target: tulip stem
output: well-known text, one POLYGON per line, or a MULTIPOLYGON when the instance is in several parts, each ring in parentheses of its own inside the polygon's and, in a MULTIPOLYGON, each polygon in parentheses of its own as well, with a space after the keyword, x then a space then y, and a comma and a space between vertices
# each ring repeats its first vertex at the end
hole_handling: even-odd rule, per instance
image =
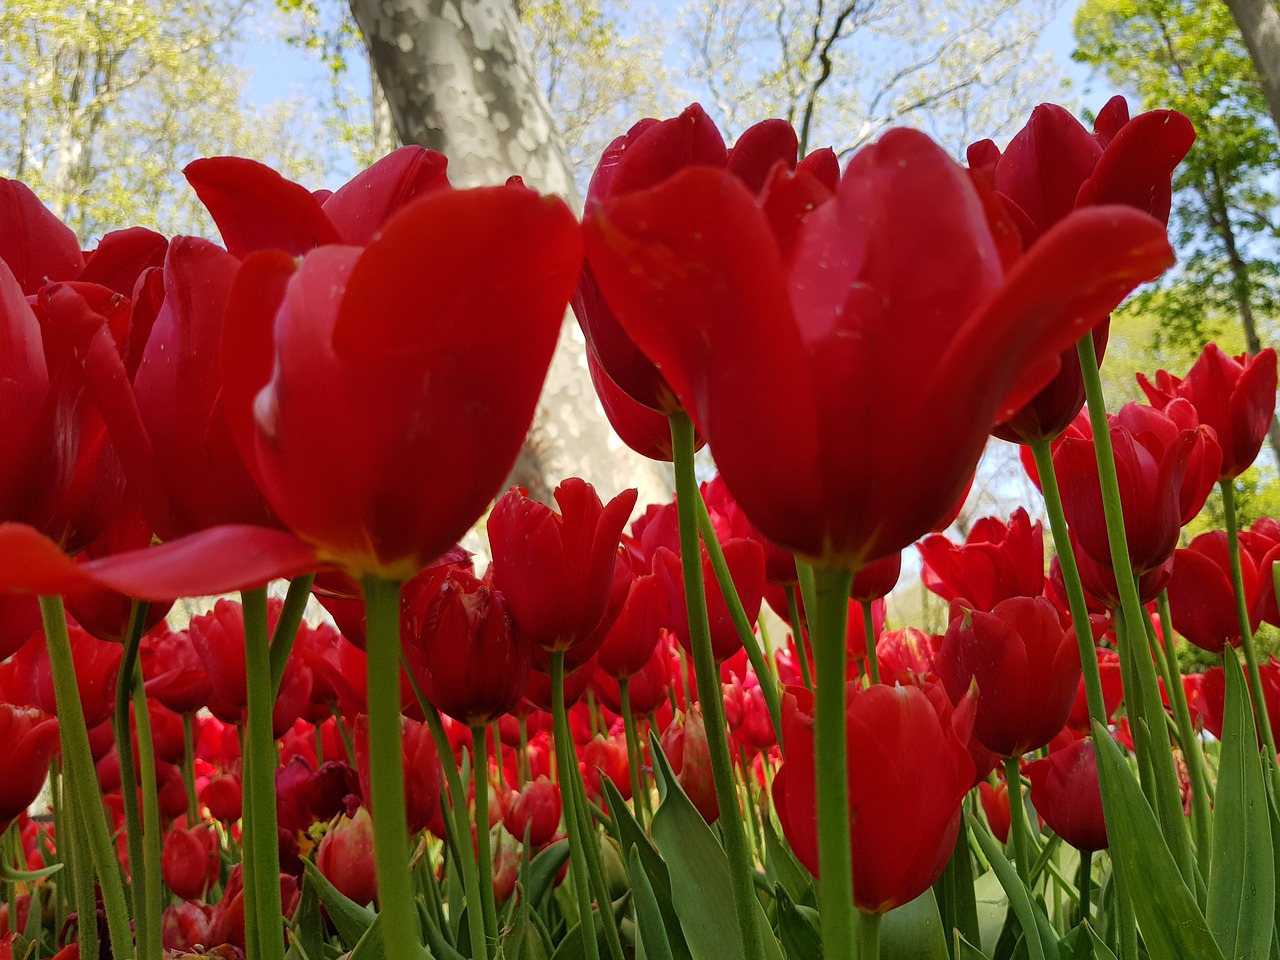
POLYGON ((1078 879, 1079 919, 1087 923, 1090 919, 1090 904, 1092 873, 1092 850, 1081 850, 1080 855, 1080 863, 1078 879))
POLYGON ((1261 682, 1256 646, 1254 640, 1243 582, 1238 523, 1233 480, 1227 479, 1220 481, 1234 594, 1250 693, 1253 703, 1256 727, 1266 747, 1266 755, 1274 792, 1280 796, 1280 764, 1277 760, 1277 750, 1261 682))
POLYGON ((486 935, 490 941, 496 942, 498 933, 493 887, 488 794, 488 771, 486 741, 488 729, 483 725, 471 725, 473 752, 472 764, 477 842, 477 861, 479 869, 479 889, 486 935))
MULTIPOLYGON (((62 598, 43 596, 39 598, 57 706, 64 769, 63 794, 78 806, 80 817, 77 827, 84 829, 92 868, 97 874, 106 915, 112 955, 117 958, 132 956, 132 939, 120 868, 112 842, 96 777, 75 670, 62 598)), ((96 910, 90 914, 88 925, 91 937, 97 937, 93 920, 96 910)), ((86 871, 91 866, 82 859, 81 864, 86 871)))
POLYGON ((740 639, 756 674, 774 730, 775 738, 782 750, 782 732, 780 699, 777 685, 772 678, 752 625, 745 612, 701 492, 695 490, 698 528, 710 559, 721 591, 740 639))
MULTIPOLYGON (((696 502, 701 496, 697 483, 694 460, 694 428, 685 412, 676 412, 670 418, 683 577, 689 623, 689 642, 693 653, 698 694, 702 709, 719 813, 719 821, 733 887, 732 894, 746 960, 763 960, 764 952, 762 933, 757 918, 759 908, 752 878, 754 870, 746 844, 728 744, 720 674, 712 650, 699 543, 696 502)), ((834 958, 841 954, 829 951, 826 956, 834 958)))
POLYGON ((819 901, 824 957, 857 957, 859 915, 855 907, 852 862, 846 705, 846 639, 848 607, 853 571, 844 567, 816 568, 816 608, 809 617, 815 655, 816 679, 815 738, 816 784, 819 854, 819 901))
POLYGON ((278 692, 288 658, 294 645, 314 580, 315 574, 305 574, 291 580, 270 641, 270 668, 273 696, 278 692))
POLYGON ((1158 599, 1158 611, 1166 643, 1161 644, 1149 616, 1145 620, 1149 642, 1162 676, 1169 701, 1172 706, 1179 740, 1187 766, 1191 790, 1191 816, 1198 863, 1203 874, 1209 873, 1212 850, 1212 822, 1205 763, 1200 741, 1195 733, 1179 671, 1176 666, 1176 636, 1173 629, 1167 591, 1162 591, 1158 599))
POLYGON ((565 669, 563 651, 553 651, 549 653, 550 660, 555 752, 559 771, 564 818, 570 846, 570 864, 580 917, 579 926, 584 956, 589 960, 599 960, 599 949, 594 930, 585 847, 587 840, 583 833, 582 822, 577 813, 577 797, 573 779, 576 763, 566 709, 564 691, 565 669))
MULTIPOLYGON (((154 744, 140 664, 134 659, 133 703, 137 735, 142 799, 143 831, 143 889, 134 881, 135 912, 139 903, 145 903, 146 924, 134 927, 139 960, 160 960, 163 953, 162 936, 163 895, 162 874, 162 835, 158 799, 154 744)), ((139 612, 139 623, 145 618, 147 604, 143 603, 139 612)))
POLYGON ((195 750, 194 711, 182 714, 183 732, 183 757, 182 774, 188 805, 188 823, 200 819, 199 802, 195 784, 194 768, 195 750))
POLYGON ((366 612, 369 748, 374 836, 375 867, 382 924, 384 956, 390 960, 411 960, 422 956, 420 925, 412 888, 403 765, 403 738, 399 695, 400 657, 400 583, 369 575, 362 580, 366 612))
POLYGON ((634 713, 631 704, 629 690, 629 678, 622 678, 618 680, 620 706, 624 722, 634 814, 643 831, 647 817, 647 804, 644 793, 646 789, 641 770, 642 758, 634 713))
MULTIPOLYGON (((1139 755, 1146 753, 1153 775, 1144 787, 1182 877, 1191 889, 1195 889, 1196 873, 1190 840, 1181 804, 1179 784, 1166 734, 1163 744, 1157 745, 1153 739, 1165 726, 1153 660, 1135 645, 1132 660, 1138 688, 1129 708, 1138 707, 1133 728, 1139 755)), ((1113 570, 1127 632, 1120 630, 1119 644, 1135 643, 1134 630, 1139 630, 1143 612, 1129 552, 1118 478, 1093 336, 1085 335, 1077 343, 1091 425, 1105 520, 1113 570)))
POLYGON ((1010 810, 1010 840, 1013 848, 1016 867, 1019 878, 1030 894, 1031 886, 1031 862, 1028 839, 1029 827, 1024 803, 1020 768, 1018 758, 1014 757, 1007 757, 1003 760, 1010 810))
MULTIPOLYGON (((55 806, 55 810, 64 809, 65 813, 55 835, 59 840, 59 850, 69 867, 73 903, 77 917, 79 953, 82 960, 98 960, 101 950, 96 919, 97 909, 94 878, 88 837, 82 821, 77 811, 55 806), (92 922, 83 925, 80 918, 95 917, 92 922)), ((64 769, 62 793, 56 800, 70 801, 70 806, 78 806, 65 788, 66 782, 64 769)))
POLYGON ((860 600, 859 605, 862 613, 866 651, 866 663, 871 684, 880 684, 880 673, 878 665, 877 648, 877 638, 874 623, 872 603, 860 600))
POLYGON ((789 619, 802 681, 807 690, 813 692, 813 683, 800 615, 798 595, 799 589, 797 584, 788 584, 785 589, 787 599, 789 619))
MULTIPOLYGON (((126 842, 131 875, 135 876, 145 863, 143 849, 143 827, 139 806, 139 795, 134 786, 140 783, 134 757, 130 719, 130 703, 134 685, 135 671, 148 604, 133 600, 117 677, 112 723, 121 785, 121 798, 125 819, 126 842)), ((139 960, 156 960, 149 952, 149 938, 144 939, 144 932, 150 930, 149 911, 153 902, 143 895, 142 884, 132 883, 132 905, 139 960)))
POLYGON ((879 960, 880 954, 880 930, 882 915, 878 913, 861 913, 859 924, 859 954, 860 960, 879 960))
POLYGON ((478 866, 473 847, 464 843, 470 832, 466 799, 467 795, 453 750, 437 709, 425 696, 412 671, 407 668, 401 652, 401 666, 410 683, 426 720, 444 770, 448 797, 442 796, 441 802, 445 807, 447 831, 452 833, 452 853, 462 875, 465 900, 472 907, 467 910, 468 928, 471 944, 471 956, 477 960, 488 960, 490 955, 485 935, 483 910, 481 898, 478 866))

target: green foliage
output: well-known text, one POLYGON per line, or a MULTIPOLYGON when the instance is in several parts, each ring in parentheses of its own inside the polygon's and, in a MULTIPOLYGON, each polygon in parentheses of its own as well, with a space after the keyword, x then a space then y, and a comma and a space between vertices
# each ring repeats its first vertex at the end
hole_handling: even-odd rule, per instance
POLYGON ((243 74, 233 66, 247 5, 200 0, 103 0, 71 5, 44 0, 13 0, 0 9, 0 32, 7 40, 0 50, 0 174, 23 180, 86 240, 110 229, 138 224, 169 232, 213 229, 180 175, 181 166, 199 156, 225 153, 253 156, 296 176, 316 174, 308 146, 295 130, 296 117, 289 107, 269 109, 250 117, 240 97, 243 74))

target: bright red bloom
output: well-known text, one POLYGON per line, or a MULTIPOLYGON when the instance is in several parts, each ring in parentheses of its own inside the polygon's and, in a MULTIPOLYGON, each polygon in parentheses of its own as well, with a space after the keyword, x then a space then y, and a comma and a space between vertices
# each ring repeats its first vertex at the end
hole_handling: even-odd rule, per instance
MULTIPOLYGON (((87 727, 94 727, 111 717, 114 711, 115 686, 122 654, 122 645, 96 640, 79 626, 69 625, 69 636, 76 681, 87 727)), ((42 628, 9 660, 0 667, 0 688, 4 699, 12 703, 34 706, 51 715, 57 715, 57 703, 45 635, 42 628)))
POLYGON ((528 841, 534 849, 540 849, 551 841, 560 825, 562 802, 559 789, 548 777, 540 775, 526 783, 509 807, 504 820, 507 829, 517 840, 524 841, 528 831, 528 841))
POLYGON ((546 651, 564 651, 591 638, 603 620, 609 603, 620 536, 637 497, 635 488, 623 491, 605 507, 592 486, 577 477, 563 481, 553 493, 561 513, 530 499, 522 488, 514 488, 498 500, 486 523, 493 556, 493 579, 518 630, 546 651))
POLYGON ((218 881, 220 866, 219 846, 216 833, 205 823, 188 829, 173 828, 165 836, 163 845, 162 870, 165 882, 175 895, 184 900, 201 898, 218 881))
POLYGON ((642 671, 656 650, 664 619, 655 576, 650 573, 632 579, 621 611, 611 626, 597 653, 597 665, 602 672, 616 679, 628 678, 642 671))
POLYGON ((1063 628, 1054 604, 1042 597, 1016 597, 997 603, 992 612, 964 611, 952 619, 936 661, 937 672, 953 701, 958 703, 976 681, 979 695, 973 733, 984 746, 1003 757, 1015 757, 1044 746, 1065 726, 1082 675, 1074 628, 1063 628))
MULTIPOLYGON (((1188 692, 1188 701, 1193 717, 1203 724, 1204 729, 1218 738, 1222 738, 1225 704, 1225 679, 1222 667, 1211 667, 1198 677, 1198 682, 1188 692)), ((1280 735, 1280 662, 1272 654, 1265 663, 1258 664, 1265 702, 1274 737, 1280 735)))
MULTIPOLYGON (((439 810, 443 777, 441 762, 428 726, 402 717, 402 750, 405 775, 405 798, 409 833, 412 835, 425 828, 439 810)), ((371 807, 370 764, 368 741, 368 717, 362 714, 356 718, 354 726, 354 745, 361 789, 366 805, 371 807)))
POLYGON ((1033 525, 1025 509, 1020 507, 1012 515, 1007 524, 994 517, 983 518, 973 525, 963 545, 957 545, 941 534, 930 534, 916 544, 923 561, 922 577, 927 588, 947 601, 963 600, 976 610, 991 611, 1000 601, 1015 597, 1034 597, 1042 594, 1044 587, 1043 525, 1038 521, 1033 525))
MULTIPOLYGON (((1221 653, 1227 643, 1239 645, 1241 637, 1228 551, 1227 537, 1224 531, 1212 531, 1193 538, 1188 547, 1176 550, 1172 575, 1167 587, 1173 628, 1192 643, 1212 653, 1221 653)), ((1257 565, 1248 551, 1242 549, 1240 559, 1246 607, 1250 612, 1250 628, 1256 631, 1260 622, 1258 599, 1261 585, 1257 565)))
MULTIPOLYGON (((851 837, 855 900, 860 911, 882 913, 916 898, 940 876, 952 852, 959 829, 962 801, 973 783, 974 765, 966 747, 972 715, 967 704, 954 711, 941 688, 875 685, 864 690, 851 683, 846 708, 851 837)), ((786 760, 774 780, 773 797, 786 838, 799 859, 816 877, 818 873, 816 790, 812 694, 792 687, 784 698, 783 719, 786 760)))
POLYGON ((320 872, 342 893, 357 904, 365 905, 373 902, 377 892, 373 843, 373 822, 366 807, 360 806, 350 818, 342 814, 325 834, 318 847, 315 863, 320 872))
MULTIPOLYGON (((1124 691, 1118 654, 1111 648, 1095 647, 1095 653, 1100 674, 1104 705, 1108 722, 1123 699, 1124 691)), ((1085 734, 1090 732, 1091 726, 1086 689, 1082 677, 1067 723, 1072 730, 1085 734)))
POLYGON ((901 549, 927 531, 953 507, 972 474, 991 427, 1029 400, 1057 372, 1059 354, 1081 335, 1080 317, 1101 319, 1137 283, 1155 275, 1172 261, 1163 225, 1130 207, 1095 207, 1075 212, 1041 238, 1024 257, 992 232, 989 213, 967 175, 922 133, 895 129, 854 156, 835 194, 806 172, 776 171, 758 199, 736 176, 709 167, 689 167, 649 189, 612 198, 588 213, 584 226, 592 269, 625 330, 658 367, 707 440, 733 498, 766 536, 808 558, 855 567, 901 549), (786 390, 763 390, 742 372, 766 369, 786 390), (912 390, 900 389, 909 370, 912 390))
POLYGON ((259 251, 245 260, 235 281, 222 338, 226 415, 247 465, 274 511, 294 532, 354 575, 405 581, 445 552, 479 518, 507 474, 525 437, 581 260, 577 225, 563 202, 512 185, 464 191, 434 190, 399 210, 365 248, 331 245, 313 250, 299 264, 279 251, 259 251))
POLYGON ((427 699, 446 715, 470 727, 486 726, 515 707, 523 697, 533 654, 528 641, 513 629, 501 595, 494 590, 488 577, 484 581, 465 571, 453 569, 424 597, 404 592, 402 606, 415 609, 408 632, 402 632, 402 648, 407 663, 427 699))
POLYGON ((596 733, 580 749, 581 760, 580 764, 584 783, 588 796, 599 803, 604 801, 603 778, 607 776, 619 790, 624 799, 631 799, 631 787, 628 752, 625 742, 620 734, 611 737, 596 733))
POLYGON ((165 949, 185 953, 209 943, 214 906, 206 904, 186 901, 165 908, 162 920, 162 941, 165 949))
POLYGON ((942 640, 941 635, 927 634, 913 626, 881 634, 877 643, 877 658, 880 667, 882 682, 889 684, 915 682, 914 678, 935 673, 938 653, 942 640))
POLYGON ((1137 380, 1153 406, 1163 410, 1174 398, 1183 397, 1194 405, 1200 421, 1213 429, 1222 451, 1220 479, 1232 479, 1244 471, 1256 459, 1275 412, 1277 380, 1277 357, 1274 349, 1268 348, 1253 357, 1242 355, 1232 359, 1214 343, 1208 343, 1183 381, 1160 370, 1153 385, 1140 373, 1137 380))
MULTIPOLYGON (((748 622, 754 623, 758 616, 764 590, 764 553, 759 541, 745 538, 734 538, 723 542, 722 548, 731 579, 742 603, 748 622)), ((709 555, 704 548, 700 551, 712 651, 717 664, 742 650, 742 640, 734 623, 709 555)), ((663 547, 656 552, 653 569, 658 591, 664 598, 667 615, 666 624, 687 651, 691 650, 688 613, 685 595, 681 558, 663 547)))
POLYGON ((707 823, 713 823, 718 819, 720 811, 716 794, 705 725, 700 704, 694 704, 685 712, 678 713, 662 733, 660 744, 682 788, 707 823))
MULTIPOLYGON (((668 703, 667 693, 671 683, 667 652, 671 644, 675 642, 666 628, 659 628, 658 639, 649 657, 638 671, 631 674, 627 679, 629 696, 633 712, 638 716, 648 715, 664 704, 668 703)), ((619 680, 598 668, 592 679, 592 687, 601 703, 616 713, 621 713, 619 680)))
POLYGON ((989 826, 993 835, 1003 844, 1007 843, 1011 821, 1010 799, 1007 782, 1000 778, 994 786, 985 779, 978 784, 979 796, 989 826))
POLYGON ((1031 800, 1037 811, 1051 829, 1068 843, 1082 851, 1094 851, 1108 848, 1108 841, 1098 777, 1094 743, 1088 739, 1079 739, 1063 749, 1052 752, 1046 758, 1027 765, 1025 771, 1031 782, 1031 800))
POLYGON ((49 765, 59 748, 58 721, 34 708, 0 703, 0 765, 6 772, 0 792, 0 832, 4 831, 15 817, 25 812, 38 796, 48 773, 49 765))

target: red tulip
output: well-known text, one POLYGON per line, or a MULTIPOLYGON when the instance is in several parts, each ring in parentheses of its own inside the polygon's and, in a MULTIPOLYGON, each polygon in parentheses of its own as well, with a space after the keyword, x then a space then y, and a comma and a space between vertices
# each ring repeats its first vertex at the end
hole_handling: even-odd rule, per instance
POLYGON ((1234 358, 1227 355, 1214 343, 1208 343, 1183 381, 1159 370, 1154 386, 1140 373, 1137 380, 1153 406, 1162 410, 1176 398, 1184 398, 1194 405, 1200 421, 1213 429, 1222 451, 1220 478, 1224 480, 1236 477, 1255 461, 1274 415, 1277 383, 1277 357, 1274 349, 1268 348, 1253 357, 1246 355, 1234 358))
POLYGON ((560 825, 562 803, 558 786, 545 776, 540 775, 526 783, 508 809, 504 821, 506 828, 517 840, 524 841, 527 833, 528 841, 534 849, 540 849, 551 841, 560 825))
POLYGON ((983 518, 973 525, 963 545, 957 545, 941 534, 930 534, 917 544, 923 563, 922 577, 927 588, 947 601, 962 600, 977 610, 990 611, 1001 601, 1014 597, 1036 597, 1044 590, 1044 560, 1042 523, 1032 524, 1025 509, 1020 507, 1014 511, 1007 524, 994 517, 983 518))
POLYGON ((563 202, 512 185, 466 191, 434 190, 399 210, 366 247, 327 246, 313 250, 299 264, 283 252, 261 251, 248 257, 235 280, 223 336, 223 364, 227 417, 242 454, 271 507, 291 529, 353 575, 405 581, 445 552, 481 515, 514 461, 528 428, 581 259, 576 223, 563 202))
MULTIPOLYGON (((1222 739, 1225 704, 1225 680, 1222 667, 1211 667, 1198 677, 1199 681, 1187 694, 1193 717, 1199 720, 1206 731, 1222 739)), ((1280 732, 1280 663, 1273 654, 1266 662, 1258 665, 1266 707, 1274 736, 1280 732)))
POLYGON ((732 173, 694 165, 645 190, 611 198, 588 213, 584 226, 592 270, 624 329, 658 367, 707 440, 733 498, 766 536, 808 558, 855 567, 904 548, 948 512, 969 480, 991 427, 1035 395, 1057 371, 1059 353, 1081 336, 1080 317, 1101 318, 1139 281, 1152 277, 1172 260, 1162 224, 1130 208, 1100 207, 1077 211, 1039 240, 1024 257, 995 239, 984 207, 968 176, 924 135, 896 129, 854 157, 835 195, 805 172, 774 172, 758 200, 732 173), (769 369, 785 390, 759 391, 741 371, 769 369), (900 389, 909 371, 912 390, 900 389))
POLYGON ((356 903, 363 905, 371 903, 377 894, 373 842, 374 837, 372 820, 366 807, 360 805, 351 818, 342 814, 324 835, 317 850, 315 863, 320 872, 343 894, 356 903))
POLYGON ((188 829, 173 828, 165 836, 163 845, 162 870, 165 882, 175 895, 184 900, 200 898, 218 881, 220 867, 219 844, 215 832, 207 825, 202 824, 188 829))
POLYGON ((25 812, 38 796, 48 773, 49 765, 59 748, 58 721, 31 707, 20 707, 0 702, 0 767, 7 771, 0 787, 0 832, 4 831, 13 819, 25 812))
MULTIPOLYGON (((748 621, 754 623, 758 616, 764 590, 764 553, 759 541, 745 538, 733 538, 723 543, 722 548, 725 560, 748 621)), ((742 641, 729 610, 728 602, 722 592, 709 555, 704 548, 701 553, 708 619, 713 656, 718 664, 742 650, 742 641)), ((667 624, 686 651, 691 651, 681 558, 661 546, 655 555, 653 568, 659 591, 664 595, 668 613, 667 624)))
MULTIPOLYGON (((1123 699, 1124 692, 1118 654, 1111 648, 1095 647, 1101 681, 1104 705, 1106 710, 1106 722, 1110 722, 1112 715, 1123 699)), ((1085 685, 1082 677, 1077 689, 1076 696, 1067 722, 1068 728, 1087 735, 1092 728, 1085 685)))
MULTIPOLYGON (((405 776, 405 798, 409 833, 412 835, 425 828, 440 808, 443 771, 428 725, 402 717, 402 751, 405 776)), ((370 762, 368 740, 368 717, 362 714, 356 718, 354 726, 354 742, 361 792, 372 812, 370 782, 370 762)))
POLYGON ((606 775, 615 785, 624 799, 631 799, 631 786, 627 747, 622 737, 607 737, 597 733, 581 749, 581 763, 583 779, 588 796, 596 802, 603 802, 603 779, 606 775))
POLYGON ((669 761, 681 787, 707 823, 715 823, 720 813, 712 772, 707 735, 700 704, 693 704, 686 712, 678 713, 661 735, 661 749, 669 761))
MULTIPOLYGON (((1172 576, 1167 586, 1172 624, 1175 630, 1195 645, 1212 653, 1221 653, 1227 643, 1239 645, 1241 636, 1228 553, 1227 535, 1221 531, 1212 531, 1196 537, 1187 548, 1175 550, 1172 576)), ((1261 586, 1257 565, 1248 551, 1242 549, 1240 559, 1246 609, 1250 611, 1250 628, 1256 630, 1260 622, 1258 603, 1261 586)))
POLYGON ((978 695, 974 734, 985 747, 1003 757, 1015 757, 1044 746, 1065 726, 1082 675, 1074 628, 1063 628, 1054 604, 1042 597, 1018 597, 999 602, 991 613, 963 610, 953 618, 938 653, 937 672, 953 701, 958 703, 976 682, 978 695))
MULTIPOLYGON (((116 680, 122 655, 122 647, 118 644, 103 642, 92 637, 80 627, 72 625, 68 629, 76 681, 87 727, 95 727, 113 715, 116 680)), ((56 715, 57 707, 52 674, 44 631, 40 630, 10 659, 0 666, 0 688, 9 702, 34 706, 52 715, 56 715)))
POLYGON ((242 786, 239 776, 225 774, 209 781, 201 790, 199 796, 200 803, 206 807, 213 818, 227 824, 233 823, 241 818, 242 810, 242 786))
POLYGON ((1007 781, 998 780, 994 787, 987 779, 978 783, 979 796, 989 826, 993 835, 1003 844, 1007 844, 1011 822, 1010 800, 1007 781))
POLYGON ((567 479, 556 488, 555 497, 561 513, 530 499, 522 488, 514 488, 498 500, 486 524, 493 556, 493 583, 502 594, 516 627, 536 645, 548 651, 565 651, 591 638, 604 619, 610 598, 620 535, 637 497, 636 489, 624 490, 605 507, 591 485, 578 478, 567 479))
POLYGON ((186 901, 165 908, 162 919, 162 941, 165 949, 182 953, 188 953, 209 943, 211 932, 212 915, 215 908, 211 905, 186 901))
POLYGON ((632 579, 623 607, 611 626, 597 654, 597 663, 601 672, 616 679, 628 678, 643 671, 657 647, 664 617, 658 594, 656 579, 651 573, 632 579))
POLYGON ((1098 778, 1095 748, 1091 739, 1075 740, 1071 745, 1027 766, 1025 771, 1031 782, 1031 800, 1037 811, 1051 829, 1068 843, 1082 851, 1094 851, 1108 848, 1108 839, 1098 778))
POLYGON ((402 648, 408 665, 427 699, 445 714, 469 727, 486 726, 515 707, 524 695, 532 656, 528 640, 514 631, 502 597, 492 587, 491 579, 480 580, 468 572, 454 569, 424 597, 412 594, 407 584, 403 604, 421 611, 410 618, 414 627, 402 639, 402 648))
POLYGON ((927 634, 915 627, 906 627, 902 629, 882 634, 877 643, 877 658, 880 667, 882 682, 891 685, 897 683, 914 683, 916 678, 936 673, 937 659, 942 640, 942 636, 927 634))
MULTIPOLYGON (((875 685, 864 690, 851 683, 846 710, 851 838, 855 900, 860 911, 881 913, 914 899, 937 880, 951 855, 959 829, 962 801, 973 782, 974 764, 965 746, 972 717, 968 703, 953 711, 940 686, 931 693, 919 687, 875 685)), ((797 857, 816 877, 818 869, 812 694, 792 687, 784 698, 783 717, 786 759, 774 780, 773 797, 785 835, 797 857)))
POLYGON ((313 823, 328 821, 346 809, 346 798, 362 793, 362 785, 356 770, 348 763, 341 761, 328 761, 317 768, 301 756, 296 755, 275 770, 277 820, 280 831, 291 838, 307 831, 313 823))

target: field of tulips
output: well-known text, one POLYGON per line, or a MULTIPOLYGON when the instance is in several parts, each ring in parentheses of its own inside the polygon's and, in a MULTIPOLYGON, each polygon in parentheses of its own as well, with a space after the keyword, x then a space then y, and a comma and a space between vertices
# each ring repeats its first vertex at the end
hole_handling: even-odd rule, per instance
POLYGON ((831 149, 797 158, 795 130, 776 119, 746 129, 731 148, 701 108, 638 124, 607 148, 581 218, 521 184, 455 191, 442 155, 406 146, 335 191, 311 191, 248 159, 205 158, 184 170, 223 242, 121 228, 90 251, 20 182, 0 189, 0 960, 218 957, 224 960, 847 960, 1213 960, 1280 957, 1276 887, 1280 847, 1280 667, 1263 642, 1276 635, 1280 521, 1238 517, 1235 481, 1257 458, 1276 407, 1276 352, 1233 358, 1210 343, 1189 370, 1137 376, 1147 400, 1108 413, 1098 374, 1112 309, 1174 262, 1167 236, 1171 175, 1195 139, 1186 117, 1166 110, 1137 115, 1115 97, 1088 130, 1059 106, 1041 105, 1004 151, 983 140, 959 166, 923 133, 893 129, 840 167, 831 149), (617 435, 640 454, 675 464, 676 498, 659 504, 566 478, 547 505, 504 485, 527 432, 568 305, 586 333, 591 378, 617 435), (990 435, 1016 443, 1044 502, 948 536, 990 435), (906 549, 917 552, 925 586, 950 606, 942 635, 884 622, 906 549), (1217 488, 1224 529, 1184 535, 1217 488), (457 542, 482 519, 492 562, 485 566, 457 542), (699 485, 693 455, 705 442, 720 472, 699 485), (183 624, 175 600, 222 597, 183 624))

